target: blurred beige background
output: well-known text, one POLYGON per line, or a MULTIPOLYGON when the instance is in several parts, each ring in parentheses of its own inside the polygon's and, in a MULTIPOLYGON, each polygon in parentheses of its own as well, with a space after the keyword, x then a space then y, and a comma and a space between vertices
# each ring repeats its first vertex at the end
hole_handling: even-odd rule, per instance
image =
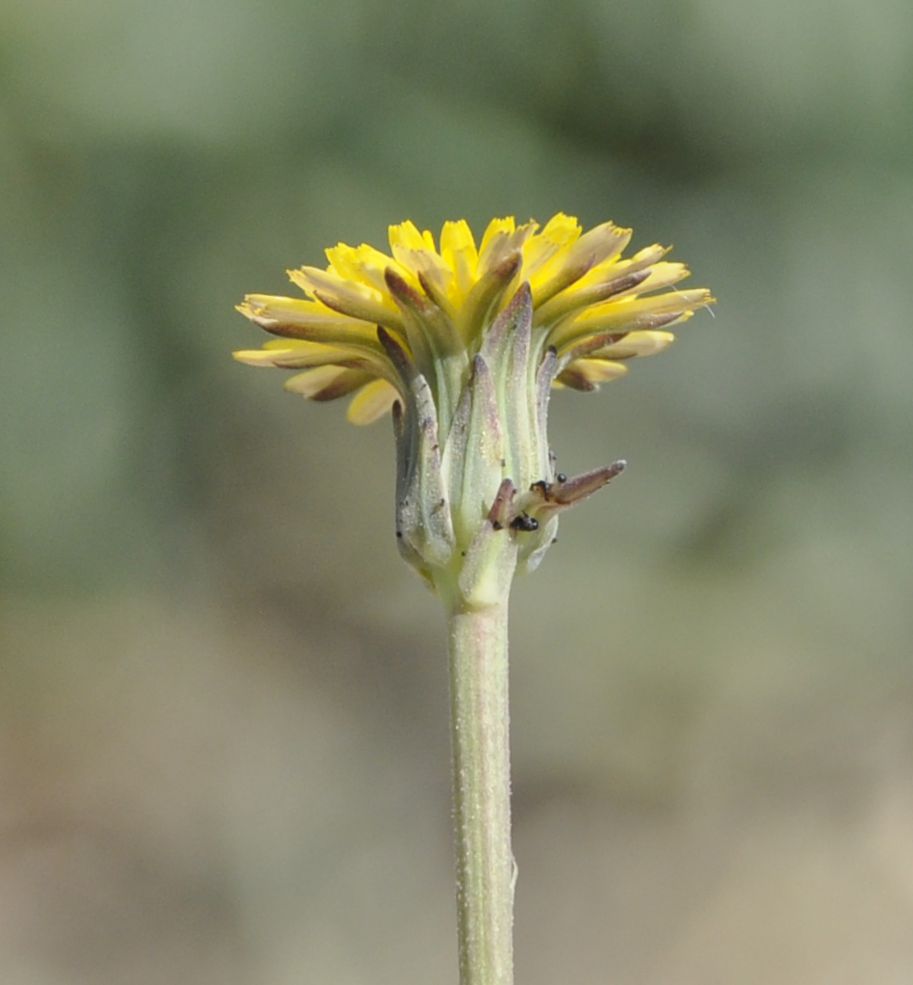
POLYGON ((1 366, 0 982, 4 985, 402 985, 457 982, 451 875, 446 680, 438 606, 397 557, 392 534, 392 439, 386 424, 353 430, 338 405, 310 406, 282 392, 280 376, 234 365, 228 352, 260 341, 232 307, 245 291, 285 292, 284 268, 314 262, 335 241, 383 243, 387 224, 408 217, 435 229, 444 218, 570 214, 634 225, 636 246, 665 241, 720 298, 715 318, 695 317, 672 350, 596 395, 556 394, 551 439, 567 472, 626 456, 626 476, 563 523, 560 545, 514 595, 513 668, 518 985, 908 985, 913 977, 913 674, 911 670, 913 341, 909 266, 913 245, 913 9, 906 0, 747 3, 704 0, 419 3, 84 0, 7 0, 0 8, 0 241, 6 348, 1 366))

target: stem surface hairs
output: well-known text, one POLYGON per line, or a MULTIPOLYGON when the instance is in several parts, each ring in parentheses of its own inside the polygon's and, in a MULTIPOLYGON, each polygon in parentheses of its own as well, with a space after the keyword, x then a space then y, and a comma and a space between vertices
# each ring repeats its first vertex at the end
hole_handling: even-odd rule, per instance
POLYGON ((621 460, 570 478, 556 471, 547 436, 547 414, 552 388, 592 391, 626 373, 631 360, 663 351, 675 338, 669 329, 714 302, 708 290, 674 288, 689 272, 685 264, 664 260, 668 250, 656 244, 624 257, 632 232, 607 221, 584 233, 576 219, 560 213, 544 224, 493 219, 478 243, 465 220, 444 223, 438 240, 409 221, 389 228, 389 255, 366 244, 328 248, 326 269, 306 266, 288 272, 305 297, 247 295, 238 310, 274 337, 260 349, 235 352, 239 362, 294 371, 285 388, 317 402, 351 395, 347 416, 355 424, 368 424, 391 412, 396 444, 396 535, 400 553, 442 600, 448 616, 453 786, 456 829, 458 935, 461 985, 512 985, 512 918, 515 869, 510 846, 510 808, 507 609, 514 574, 535 569, 555 539, 559 515, 603 487, 625 467, 621 460))

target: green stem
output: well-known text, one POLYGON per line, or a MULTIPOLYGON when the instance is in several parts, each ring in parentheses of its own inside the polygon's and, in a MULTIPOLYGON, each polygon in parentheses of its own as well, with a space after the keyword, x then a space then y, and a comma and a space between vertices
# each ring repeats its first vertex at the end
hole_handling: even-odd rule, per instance
POLYGON ((455 814, 460 985, 513 985, 512 939, 514 864, 511 850, 508 680, 507 598, 498 604, 480 609, 458 609, 449 614, 449 637, 453 787, 455 814))

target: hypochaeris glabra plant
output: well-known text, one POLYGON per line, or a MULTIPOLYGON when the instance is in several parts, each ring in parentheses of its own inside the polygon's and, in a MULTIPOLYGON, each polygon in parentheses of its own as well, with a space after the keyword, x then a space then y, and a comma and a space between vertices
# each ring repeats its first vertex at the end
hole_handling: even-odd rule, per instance
POLYGON ((673 286, 689 274, 684 264, 664 260, 667 250, 655 244, 623 259, 632 231, 606 222, 583 234, 577 220, 560 213, 541 227, 533 221, 518 226, 512 218, 492 220, 478 245, 465 221, 445 223, 438 240, 409 221, 389 228, 390 256, 368 245, 327 249, 328 268, 302 267, 288 273, 307 298, 248 295, 238 310, 276 338, 259 350, 234 353, 242 363, 297 371, 284 386, 318 402, 352 394, 347 413, 352 422, 365 425, 392 411, 397 456, 396 535, 401 553, 444 603, 449 629, 453 793, 456 823, 458 937, 461 985, 511 985, 514 867, 510 839, 507 607, 514 574, 536 568, 555 537, 559 514, 596 492, 624 468, 623 460, 571 478, 557 472, 547 436, 547 410, 553 387, 590 391, 626 373, 630 359, 658 353, 674 339, 670 329, 713 301, 707 289, 678 290, 673 286))

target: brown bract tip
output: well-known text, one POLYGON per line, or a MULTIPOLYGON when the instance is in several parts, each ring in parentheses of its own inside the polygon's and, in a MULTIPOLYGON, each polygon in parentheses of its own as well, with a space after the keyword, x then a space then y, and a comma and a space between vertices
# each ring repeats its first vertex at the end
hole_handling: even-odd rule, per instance
POLYGON ((498 531, 509 525, 511 521, 511 506, 516 490, 511 478, 504 478, 500 485, 487 517, 493 528, 498 531))

